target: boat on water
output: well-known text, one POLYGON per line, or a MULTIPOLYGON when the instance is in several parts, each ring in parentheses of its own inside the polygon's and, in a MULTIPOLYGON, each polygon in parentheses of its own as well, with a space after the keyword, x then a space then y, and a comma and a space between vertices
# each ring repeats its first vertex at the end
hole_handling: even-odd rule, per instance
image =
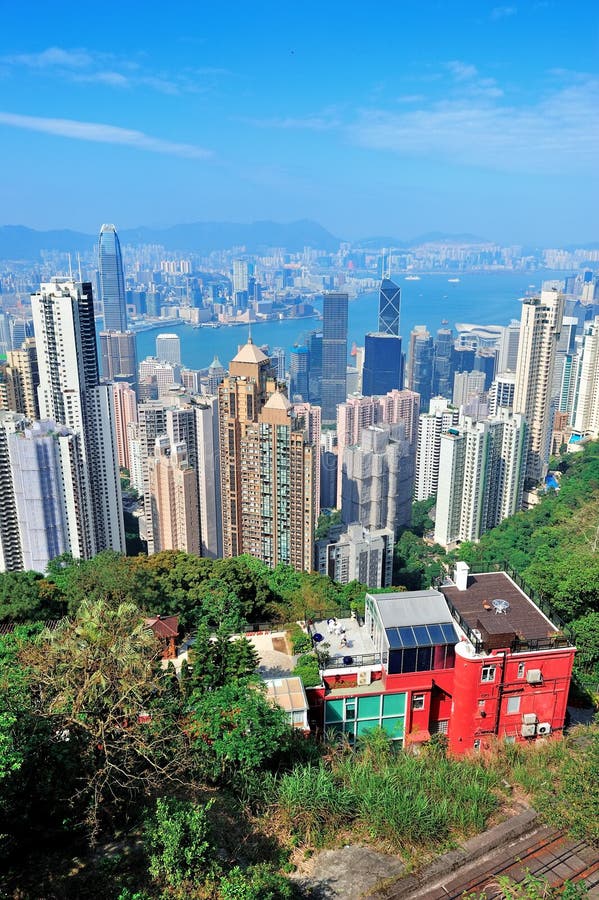
POLYGON ((407 275, 405 278, 405 280, 410 281, 418 281, 420 280, 420 276, 416 275, 407 275))
POLYGON ((456 277, 457 278, 449 278, 448 281, 450 283, 459 283, 460 281, 460 279, 456 277))

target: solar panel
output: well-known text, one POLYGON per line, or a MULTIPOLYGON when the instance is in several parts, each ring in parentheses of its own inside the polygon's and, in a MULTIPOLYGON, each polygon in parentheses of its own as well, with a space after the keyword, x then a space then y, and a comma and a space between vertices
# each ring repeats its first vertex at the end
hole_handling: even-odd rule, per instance
POLYGON ((448 623, 439 624, 395 627, 385 629, 390 650, 410 649, 420 647, 429 647, 457 643, 458 639, 453 625, 448 623))

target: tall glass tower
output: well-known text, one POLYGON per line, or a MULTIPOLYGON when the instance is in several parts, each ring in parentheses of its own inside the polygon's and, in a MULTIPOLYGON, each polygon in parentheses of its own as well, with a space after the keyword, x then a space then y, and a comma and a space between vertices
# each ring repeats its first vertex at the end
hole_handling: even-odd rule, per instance
POLYGON ((123 332, 127 331, 126 300, 121 249, 115 226, 111 224, 104 224, 101 228, 99 239, 99 257, 98 261, 100 296, 103 303, 104 319, 104 330, 123 332))
POLYGON ((379 313, 378 332, 385 334, 390 334, 398 337, 400 333, 400 312, 401 290, 399 286, 388 277, 384 277, 381 282, 379 293, 379 313))
POLYGON ((322 421, 326 423, 336 423, 337 405, 345 401, 347 394, 347 369, 348 293, 329 292, 323 295, 323 332, 322 355, 322 421))

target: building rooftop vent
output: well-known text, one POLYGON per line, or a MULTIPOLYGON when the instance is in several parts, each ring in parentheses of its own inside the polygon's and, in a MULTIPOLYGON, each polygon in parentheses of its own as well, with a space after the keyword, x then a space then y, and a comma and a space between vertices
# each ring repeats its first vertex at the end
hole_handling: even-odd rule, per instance
POLYGON ((492 599, 492 605, 494 609, 496 614, 506 614, 509 608, 510 608, 510 604, 506 599, 492 599))

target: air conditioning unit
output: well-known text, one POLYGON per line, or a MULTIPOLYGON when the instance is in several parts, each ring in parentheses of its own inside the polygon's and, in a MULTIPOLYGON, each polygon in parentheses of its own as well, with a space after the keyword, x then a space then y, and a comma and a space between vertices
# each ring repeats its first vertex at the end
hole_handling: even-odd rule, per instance
POLYGON ((540 684, 543 682, 543 678, 542 673, 540 669, 531 669, 527 671, 526 676, 527 683, 532 684, 540 684))
POLYGON ((536 734, 536 724, 523 724, 521 727, 521 737, 534 737, 536 734))
POLYGON ((371 684, 371 674, 372 674, 370 669, 364 669, 358 671, 357 676, 357 686, 366 686, 371 684))
POLYGON ((530 725, 536 725, 537 721, 538 721, 536 713, 529 713, 527 714, 523 714, 522 718, 523 724, 530 725))
POLYGON ((537 724, 536 731, 537 735, 543 736, 544 735, 549 735, 551 732, 551 724, 547 722, 537 724))

